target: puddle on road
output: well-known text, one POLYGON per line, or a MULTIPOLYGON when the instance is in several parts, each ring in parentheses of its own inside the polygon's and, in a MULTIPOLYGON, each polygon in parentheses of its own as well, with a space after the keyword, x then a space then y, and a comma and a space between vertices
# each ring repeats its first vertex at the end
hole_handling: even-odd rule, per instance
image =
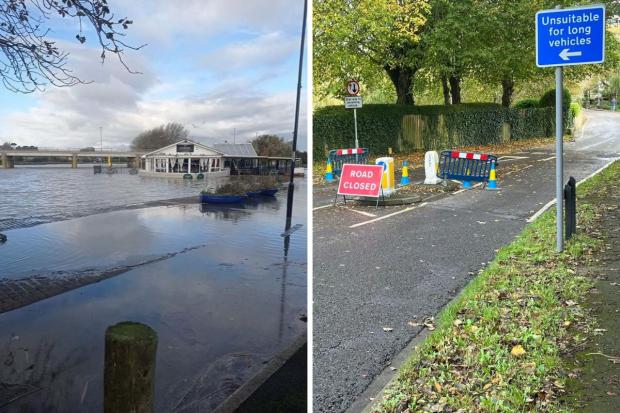
MULTIPOLYGON (((283 197, 240 210, 189 205, 114 212, 8 232, 10 242, 3 246, 0 267, 13 279, 36 273, 61 274, 97 268, 101 269, 134 264, 142 260, 189 249, 165 259, 134 268, 118 276, 0 315, 0 412, 102 412, 104 339, 106 328, 121 321, 141 321, 156 330, 159 336, 156 372, 156 412, 208 412, 305 331, 307 325, 298 318, 306 312, 306 243, 305 206, 297 208, 293 222, 305 224, 291 236, 286 260, 284 256, 285 239, 280 236, 284 223, 283 197)), ((296 190, 296 204, 305 205, 305 187, 296 190)))

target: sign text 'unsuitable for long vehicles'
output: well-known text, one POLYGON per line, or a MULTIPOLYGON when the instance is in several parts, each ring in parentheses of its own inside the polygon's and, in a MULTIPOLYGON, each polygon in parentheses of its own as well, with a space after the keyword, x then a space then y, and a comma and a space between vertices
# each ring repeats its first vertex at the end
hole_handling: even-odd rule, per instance
POLYGON ((604 62, 605 36, 605 6, 600 4, 573 8, 543 10, 536 13, 536 65, 542 67, 600 63, 604 62))

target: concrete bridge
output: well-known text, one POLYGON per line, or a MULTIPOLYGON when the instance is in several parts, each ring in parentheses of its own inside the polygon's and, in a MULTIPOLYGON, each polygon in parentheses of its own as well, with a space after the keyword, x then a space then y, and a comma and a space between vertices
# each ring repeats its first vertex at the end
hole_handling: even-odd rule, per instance
POLYGON ((72 168, 77 168, 79 158, 98 158, 105 159, 110 166, 113 158, 125 158, 130 165, 135 168, 140 168, 140 157, 145 153, 141 152, 137 152, 117 150, 102 150, 88 151, 77 149, 38 148, 36 149, 20 149, 0 150, 0 160, 3 168, 13 168, 15 164, 14 157, 26 157, 30 158, 35 157, 62 158, 67 159, 70 163, 72 168))

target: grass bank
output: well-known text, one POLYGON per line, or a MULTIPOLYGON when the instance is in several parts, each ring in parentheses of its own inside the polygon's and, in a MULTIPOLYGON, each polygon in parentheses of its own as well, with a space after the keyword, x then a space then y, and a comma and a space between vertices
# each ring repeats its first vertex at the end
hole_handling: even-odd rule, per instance
MULTIPOLYGON (((574 271, 577 264, 587 262, 603 244, 596 230, 597 206, 581 200, 578 207, 579 234, 567 243, 565 253, 555 253, 555 210, 550 210, 526 228, 514 242, 500 249, 494 261, 469 284, 458 298, 442 311, 435 330, 401 369, 398 379, 387 391, 374 412, 388 413, 439 412, 512 412, 535 411, 551 412, 570 411, 560 402, 567 380, 562 357, 588 340, 594 328, 594 321, 584 305, 586 296, 593 284, 593 280, 574 271)), ((579 187, 580 198, 605 190, 606 184, 620 179, 620 161, 579 187)))

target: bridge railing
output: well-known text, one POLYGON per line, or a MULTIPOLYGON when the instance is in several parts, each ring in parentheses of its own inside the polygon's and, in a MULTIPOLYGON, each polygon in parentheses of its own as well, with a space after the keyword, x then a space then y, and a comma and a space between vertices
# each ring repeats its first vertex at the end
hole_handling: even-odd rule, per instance
POLYGON ((108 148, 96 148, 92 149, 82 148, 69 148, 47 147, 33 147, 31 148, 1 149, 0 148, 0 152, 12 153, 29 152, 43 152, 74 153, 78 154, 91 153, 107 153, 130 154, 142 154, 142 151, 135 151, 130 148, 126 147, 108 148))

